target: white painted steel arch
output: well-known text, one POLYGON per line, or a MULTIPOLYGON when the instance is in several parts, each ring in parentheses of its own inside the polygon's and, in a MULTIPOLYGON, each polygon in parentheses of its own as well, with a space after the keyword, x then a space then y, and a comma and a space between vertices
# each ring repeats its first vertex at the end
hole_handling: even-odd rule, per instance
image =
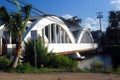
MULTIPOLYGON (((82 29, 80 33, 79 31, 79 34, 77 38, 78 39, 75 39, 72 33, 69 29, 61 19, 55 16, 46 16, 45 18, 45 16, 40 18, 39 19, 32 23, 30 27, 28 29, 23 36, 23 40, 26 41, 27 39, 27 38, 31 37, 31 31, 33 30, 37 30, 38 34, 43 38, 43 42, 44 41, 46 46, 48 46, 48 51, 52 51, 51 50, 56 53, 72 52, 74 51, 75 52, 79 52, 83 51, 97 48, 97 45, 95 44, 94 43, 93 37, 92 36, 89 30, 89 29, 84 28, 83 31, 82 29), (46 35, 44 30, 47 26, 48 28, 50 24, 51 27, 51 24, 55 24, 59 25, 60 28, 61 27, 65 32, 71 41, 68 45, 68 43, 52 43, 51 40, 49 44, 49 39, 46 35), (90 39, 91 42, 86 43, 82 43, 82 41, 80 40, 84 39, 84 35, 85 36, 85 39, 87 39, 85 40, 90 39), (85 35, 88 34, 86 37, 85 35)), ((57 35, 57 39, 59 36, 60 35, 57 35)), ((57 27, 59 26, 55 26, 57 27)))
MULTIPOLYGON (((75 40, 75 38, 70 30, 64 22, 59 18, 55 16, 44 16, 42 17, 37 20, 33 22, 28 22, 28 26, 29 26, 25 33, 23 35, 22 39, 23 41, 27 41, 27 39, 31 37, 31 31, 33 30, 37 30, 38 34, 39 35, 43 38, 44 36, 44 40, 46 41, 44 41, 46 46, 48 46, 48 51, 52 51, 51 50, 55 53, 65 53, 63 52, 67 53, 80 52, 88 50, 95 49, 97 48, 97 44, 95 44, 92 36, 90 31, 88 31, 90 30, 85 28, 79 32, 79 34, 75 40), (65 35, 63 34, 67 35, 63 37, 67 37, 66 36, 69 38, 70 42, 66 43, 65 42, 63 43, 56 43, 58 44, 50 42, 48 36, 46 36, 46 34, 42 35, 44 34, 42 33, 46 31, 42 31, 47 27, 49 27, 49 25, 51 26, 52 24, 57 25, 59 25, 55 27, 60 27, 61 29, 61 30, 60 34, 65 35), (86 43, 82 43, 82 38, 84 42, 84 36, 86 40, 89 39, 92 41, 89 43, 90 42, 86 43), (86 36, 85 36, 86 34, 89 34, 86 36), (88 36, 88 38, 87 37, 88 36)), ((4 28, 3 25, 0 29, 2 31, 0 31, 2 35, 0 35, 1 38, 3 35, 4 28)), ((58 33, 57 36, 58 39, 60 37, 58 33)), ((79 57, 81 56, 77 54, 78 58, 79 57)), ((55 30, 57 30, 56 28, 55 30)))
POLYGON ((88 28, 84 28, 79 34, 78 38, 77 39, 77 43, 82 43, 82 39, 85 34, 88 33, 89 35, 87 38, 89 37, 91 39, 91 43, 94 43, 94 40, 90 31, 88 28))
POLYGON ((4 37, 3 36, 3 33, 5 29, 4 25, 1 25, 0 28, 0 38, 4 37))
MULTIPOLYGON (((37 20, 38 21, 33 22, 29 28, 25 33, 23 36, 23 40, 25 40, 26 42, 27 38, 31 37, 31 30, 37 30, 38 33, 41 37, 42 35, 42 29, 43 29, 47 26, 53 24, 58 24, 66 33, 69 37, 69 38, 71 41, 71 43, 75 43, 75 39, 74 39, 73 35, 68 28, 64 23, 62 20, 55 16, 45 16, 47 17, 42 17, 37 20)), ((48 43, 48 40, 46 36, 45 37, 45 43, 48 43)))

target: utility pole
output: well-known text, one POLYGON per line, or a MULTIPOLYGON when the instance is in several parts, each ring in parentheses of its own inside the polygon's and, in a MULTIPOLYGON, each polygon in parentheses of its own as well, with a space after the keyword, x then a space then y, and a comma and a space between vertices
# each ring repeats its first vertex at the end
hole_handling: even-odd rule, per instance
POLYGON ((98 52, 102 52, 101 41, 102 32, 101 19, 103 18, 103 14, 102 13, 104 12, 99 12, 95 13, 97 14, 97 19, 99 19, 100 29, 99 35, 98 38, 99 38, 98 42, 99 48, 98 47, 98 52))
POLYGON ((99 18, 100 30, 102 32, 101 20, 103 18, 103 14, 102 13, 104 12, 98 12, 96 13, 97 15, 98 20, 99 18))

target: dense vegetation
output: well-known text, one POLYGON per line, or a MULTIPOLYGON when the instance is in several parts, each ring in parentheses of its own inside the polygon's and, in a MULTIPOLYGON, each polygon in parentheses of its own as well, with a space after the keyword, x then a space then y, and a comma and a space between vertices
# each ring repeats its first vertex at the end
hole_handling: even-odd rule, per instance
MULTIPOLYGON (((14 12, 10 12, 12 13, 8 12, 8 11, 4 6, 0 6, 0 25, 4 25, 5 31, 3 31, 7 34, 4 34, 4 37, 8 37, 8 35, 10 35, 9 37, 12 39, 10 40, 3 38, 5 39, 4 41, 4 45, 9 44, 9 43, 16 44, 16 49, 15 54, 12 55, 15 56, 12 62, 11 66, 14 68, 16 68, 18 61, 19 58, 21 54, 21 48, 22 36, 25 31, 27 26, 26 26, 28 22, 30 14, 31 5, 27 5, 21 8, 17 2, 15 1, 13 1, 14 5, 15 3, 18 9, 18 11, 14 12)), ((3 49, 3 51, 7 51, 5 50, 3 49)))
MULTIPOLYGON (((53 54, 51 50, 51 52, 46 51, 48 50, 46 46, 45 48, 45 46, 42 42, 41 38, 39 36, 36 42, 36 46, 37 60, 37 67, 40 68, 44 67, 57 68, 70 68, 77 67, 77 62, 71 59, 66 56, 62 55, 58 55, 54 53, 53 54)), ((29 38, 27 42, 25 42, 25 46, 24 49, 25 49, 23 53, 23 57, 25 57, 23 59, 24 63, 28 62, 33 66, 35 66, 35 58, 34 54, 35 56, 34 48, 35 47, 33 47, 35 43, 34 42, 34 41, 30 39, 29 38)))
POLYGON ((120 66, 120 61, 119 63, 120 59, 120 11, 110 11, 109 18, 109 25, 106 30, 105 34, 103 34, 101 40, 102 38, 101 43, 101 44, 103 48, 103 53, 106 53, 111 56, 112 60, 112 66, 115 70, 116 69, 120 66))
MULTIPOLYGON (((66 56, 62 55, 58 55, 54 53, 51 52, 53 51, 49 52, 47 51, 48 49, 42 42, 41 38, 39 36, 38 39, 36 41, 36 45, 37 61, 37 71, 40 72, 44 72, 59 71, 71 71, 73 69, 77 69, 77 61, 73 60, 66 56)), ((16 68, 17 69, 14 69, 10 67, 9 66, 11 61, 6 57, 0 57, 0 70, 5 70, 9 72, 20 72, 24 73, 28 72, 26 73, 31 72, 36 72, 35 64, 35 60, 34 45, 35 44, 33 40, 29 39, 28 40, 27 42, 23 42, 25 43, 24 48, 23 54, 22 54, 24 58, 22 60, 23 62, 22 63, 20 62, 16 68)))

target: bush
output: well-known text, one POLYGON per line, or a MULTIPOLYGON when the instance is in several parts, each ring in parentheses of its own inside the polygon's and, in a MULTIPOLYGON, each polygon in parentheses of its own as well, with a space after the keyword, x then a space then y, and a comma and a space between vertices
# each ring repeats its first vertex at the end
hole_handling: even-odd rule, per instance
POLYGON ((21 73, 30 73, 31 71, 31 73, 34 72, 35 72, 33 67, 28 63, 22 63, 24 64, 20 63, 17 65, 17 68, 9 68, 5 71, 9 72, 13 72, 16 73, 14 72, 21 73))
MULTIPOLYGON (((37 41, 36 42, 36 46, 37 60, 37 67, 40 68, 47 67, 56 68, 67 67, 68 69, 68 67, 72 68, 73 67, 77 67, 77 61, 74 61, 67 57, 68 56, 61 55, 57 55, 51 52, 48 53, 48 48, 46 47, 45 46, 42 42, 41 38, 39 37, 37 41)), ((35 66, 35 62, 34 51, 33 47, 34 45, 34 41, 30 39, 29 38, 27 42, 25 42, 25 45, 24 50, 25 48, 23 56, 24 57, 23 60, 25 63, 28 62, 32 65, 35 66)))
POLYGON ((98 61, 91 63, 91 70, 95 72, 104 72, 105 70, 105 66, 102 62, 98 61))
POLYGON ((48 67, 59 68, 72 68, 77 67, 77 61, 75 61, 66 56, 62 55, 50 54, 49 56, 49 60, 47 65, 48 67))
POLYGON ((114 70, 114 72, 118 72, 116 73, 120 74, 120 65, 119 68, 118 66, 116 70, 114 70))
POLYGON ((8 68, 11 62, 10 61, 10 60, 3 56, 1 57, 0 58, 0 68, 1 70, 4 69, 8 68))
MULTIPOLYGON (((42 42, 41 37, 38 37, 38 40, 36 42, 36 47, 37 61, 37 65, 39 69, 43 63, 44 65, 47 64, 47 54, 49 54, 47 50, 49 49, 46 47, 45 46, 42 42)), ((30 39, 28 39, 27 42, 24 42, 25 45, 24 48, 25 49, 23 53, 23 58, 24 56, 23 60, 25 63, 28 62, 32 65, 35 66, 35 59, 34 46, 34 41, 30 39)))
POLYGON ((16 69, 17 72, 24 73, 32 72, 32 68, 30 64, 31 63, 24 63, 22 64, 18 64, 17 68, 16 69))

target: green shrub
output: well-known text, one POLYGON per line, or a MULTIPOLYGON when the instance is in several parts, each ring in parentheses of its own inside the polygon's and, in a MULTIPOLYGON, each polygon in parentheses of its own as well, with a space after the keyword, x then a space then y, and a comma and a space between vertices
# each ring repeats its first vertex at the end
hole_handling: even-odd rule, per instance
POLYGON ((49 60, 47 66, 55 68, 72 68, 77 67, 77 61, 75 61, 66 56, 62 55, 50 54, 49 56, 49 60))
POLYGON ((19 63, 17 67, 18 68, 9 68, 5 71, 15 73, 17 72, 18 73, 31 73, 35 72, 33 67, 28 63, 19 63))
POLYGON ((1 57, 0 58, 0 69, 4 69, 8 68, 11 62, 10 60, 3 56, 1 57))
POLYGON ((105 66, 102 62, 98 61, 91 63, 91 70, 95 72, 104 72, 105 70, 105 66))
MULTIPOLYGON (((46 47, 45 46, 42 42, 41 37, 38 37, 38 40, 36 42, 36 48, 37 60, 37 64, 38 68, 40 68, 42 64, 44 66, 46 63, 47 65, 47 54, 49 54, 47 50, 49 49, 46 47)), ((23 60, 25 63, 28 62, 32 65, 35 66, 35 59, 34 46, 34 41, 30 39, 28 39, 27 42, 24 42, 25 45, 24 48, 25 49, 23 53, 23 58, 24 56, 23 60)))
MULTIPOLYGON (((48 53, 48 48, 46 47, 45 46, 42 42, 41 37, 38 37, 38 40, 36 42, 36 46, 37 60, 37 67, 40 68, 46 67, 55 68, 59 68, 68 67, 66 68, 70 67, 69 68, 77 67, 77 61, 72 60, 66 56, 62 55, 57 55, 51 52, 48 53)), ((23 55, 24 59, 23 57, 23 60, 25 63, 28 62, 32 65, 35 66, 35 62, 34 51, 33 47, 34 49, 33 45, 34 47, 34 41, 30 39, 29 38, 27 42, 24 42, 25 45, 24 50, 25 48, 23 55)))
POLYGON ((16 67, 16 72, 22 73, 26 73, 33 72, 32 70, 33 70, 30 64, 28 63, 24 63, 22 64, 18 64, 17 69, 16 67))
POLYGON ((119 67, 117 67, 116 71, 114 68, 114 72, 116 72, 120 74, 120 65, 119 67))

